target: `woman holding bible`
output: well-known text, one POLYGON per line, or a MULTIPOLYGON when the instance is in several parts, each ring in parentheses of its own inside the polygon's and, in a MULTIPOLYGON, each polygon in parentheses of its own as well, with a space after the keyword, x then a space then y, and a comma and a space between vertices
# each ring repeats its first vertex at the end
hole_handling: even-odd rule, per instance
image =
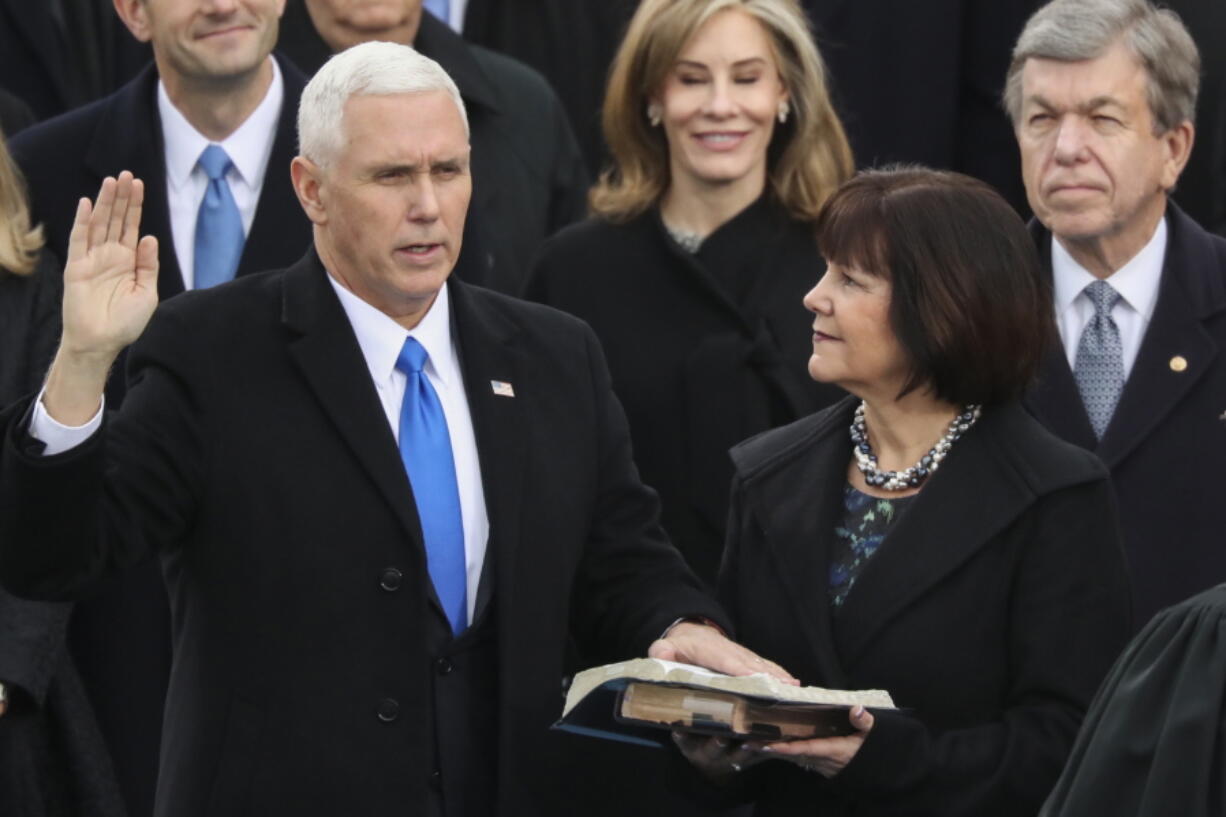
POLYGON ((686 755, 720 784, 756 799, 756 815, 1034 815, 1057 778, 1093 693, 1128 636, 1130 619, 1127 581, 1107 471, 1097 458, 1050 435, 1019 404, 1052 335, 1050 296, 1026 228, 1006 203, 983 183, 956 174, 908 168, 861 173, 826 203, 816 229, 827 270, 803 301, 814 317, 809 375, 852 393, 839 404, 736 446, 729 534, 719 589, 743 644, 777 661, 808 685, 890 691, 899 711, 851 711, 852 735, 791 743, 723 745, 713 740, 678 738, 686 755))

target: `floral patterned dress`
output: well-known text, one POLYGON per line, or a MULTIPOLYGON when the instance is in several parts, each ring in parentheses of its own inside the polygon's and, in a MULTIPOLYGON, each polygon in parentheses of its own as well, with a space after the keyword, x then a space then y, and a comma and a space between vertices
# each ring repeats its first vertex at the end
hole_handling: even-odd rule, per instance
POLYGON ((829 593, 833 610, 837 614, 866 564, 879 548, 890 529, 916 495, 887 499, 871 496, 860 491, 850 484, 845 485, 843 503, 843 517, 840 525, 835 527, 835 545, 829 568, 829 593))

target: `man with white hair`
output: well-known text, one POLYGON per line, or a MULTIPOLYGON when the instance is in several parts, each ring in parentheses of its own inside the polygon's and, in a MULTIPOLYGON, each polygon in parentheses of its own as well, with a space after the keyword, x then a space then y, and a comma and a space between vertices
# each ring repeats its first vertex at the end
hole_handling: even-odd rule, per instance
POLYGON ((42 396, 1 416, 6 432, 0 459, 0 576, 15 591, 56 599, 84 593, 99 579, 157 552, 162 558, 175 616, 175 664, 168 698, 157 815, 507 815, 570 814, 553 782, 560 746, 547 728, 560 711, 564 645, 571 638, 611 654, 674 657, 737 673, 780 670, 727 640, 708 620, 721 617, 658 527, 656 497, 637 480, 624 421, 594 335, 576 319, 451 280, 472 188, 465 114, 454 85, 439 66, 405 46, 368 42, 331 59, 304 90, 299 118, 301 153, 292 163, 293 186, 314 230, 314 250, 292 267, 175 298, 156 312, 156 239, 138 237, 143 186, 126 173, 104 182, 96 203, 78 208, 65 276, 64 335, 42 396), (116 352, 132 341, 129 396, 116 416, 101 417, 102 383, 116 352))
POLYGON ((1192 149, 1200 61, 1195 44, 1177 16, 1141 0, 1054 0, 1034 14, 1019 37, 1007 81, 1005 102, 1019 142, 1028 197, 1037 219, 1034 230, 1040 253, 1052 275, 1059 337, 1028 400, 1029 408, 1055 433, 1094 452, 1109 466, 1119 498, 1125 546, 1132 566, 1136 624, 1143 625, 1156 611, 1226 580, 1226 548, 1222 547, 1222 467, 1226 459, 1226 241, 1205 231, 1169 200, 1192 149))

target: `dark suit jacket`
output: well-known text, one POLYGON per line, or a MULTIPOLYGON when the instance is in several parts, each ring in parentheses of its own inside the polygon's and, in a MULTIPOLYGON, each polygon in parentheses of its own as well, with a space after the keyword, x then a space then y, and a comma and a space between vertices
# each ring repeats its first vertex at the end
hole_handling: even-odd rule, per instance
MULTIPOLYGON (((424 14, 413 47, 440 64, 457 84, 466 108, 471 132, 473 195, 464 232, 464 250, 455 273, 463 280, 517 296, 525 285, 533 255, 544 240, 563 227, 585 217, 588 176, 564 110, 549 85, 535 71, 514 60, 470 44, 430 14, 424 14)), ((311 75, 331 56, 330 50, 316 32, 300 0, 290 0, 282 20, 280 49, 311 75)))
POLYGON ((809 225, 794 221, 765 196, 710 235, 697 255, 685 252, 669 237, 655 209, 623 225, 596 218, 562 231, 543 246, 526 296, 579 316, 592 326, 607 355, 616 393, 627 411, 637 461, 645 482, 660 492, 664 527, 698 575, 713 586, 724 544, 728 486, 733 472, 726 451, 745 438, 812 413, 843 396, 843 390, 815 383, 807 374, 812 321, 801 300, 821 275, 823 264, 809 225))
POLYGON ((58 24, 51 2, 30 3, 23 0, 0 0, 0 84, 24 100, 41 120, 60 114, 112 92, 133 77, 152 58, 149 45, 136 41, 115 13, 110 0, 59 0, 64 13, 64 26, 58 24))
POLYGON ((1107 472, 1094 457, 1048 434, 1016 404, 991 408, 951 450, 937 473, 904 512, 861 574, 837 616, 832 616, 828 592, 828 568, 851 452, 848 430, 856 400, 852 399, 737 446, 728 544, 719 590, 744 644, 776 660, 807 684, 850 689, 879 688, 889 691, 902 713, 877 712, 874 729, 848 766, 830 781, 778 760, 755 767, 759 815, 818 813, 825 815, 1033 815, 1057 777, 1090 699, 1129 633, 1128 589, 1107 472))
POLYGON ((609 68, 637 4, 634 0, 468 0, 462 33, 466 40, 517 59, 541 72, 557 93, 566 110, 592 176, 597 174, 607 159, 600 119, 609 68))
MULTIPOLYGON (((162 131, 156 103, 156 69, 151 66, 115 94, 22 132, 10 146, 29 183, 33 218, 44 225, 50 249, 63 259, 78 198, 95 196, 103 178, 128 168, 146 183, 142 230, 159 238, 159 294, 162 300, 184 292, 170 228, 162 131)), ((134 817, 151 814, 158 757, 158 741, 170 662, 169 623, 165 595, 153 563, 125 575, 76 608, 69 640, 112 751, 123 791, 134 817)), ((296 151, 296 113, 305 78, 289 61, 278 59, 284 81, 284 101, 256 214, 237 272, 240 276, 294 262, 311 242, 311 227, 293 193, 288 166, 296 151)), ((107 394, 110 407, 118 407, 124 396, 124 378, 111 377, 107 394)))
MULTIPOLYGON (((430 617, 436 615, 411 489, 355 336, 313 253, 292 268, 184 296, 162 305, 131 356, 132 389, 122 409, 91 442, 50 461, 39 461, 21 437, 20 405, 8 413, 0 471, 0 575, 19 592, 58 597, 83 593, 98 577, 160 551, 175 614, 175 665, 168 702, 157 813, 161 815, 399 815, 422 812, 429 787, 432 657, 426 645, 430 617), (379 585, 389 564, 403 571, 404 581, 390 590, 379 585), (34 531, 58 547, 32 548, 34 531), (385 699, 398 702, 398 714, 386 719, 385 699), (50 515, 51 506, 83 511, 50 515)), ((545 730, 560 712, 563 645, 568 635, 627 654, 640 653, 678 616, 688 613, 721 617, 657 526, 655 497, 637 481, 623 418, 594 336, 574 318, 452 281, 453 323, 477 440, 489 520, 498 662, 497 740, 472 750, 499 752, 499 814, 568 814, 567 804, 554 802, 557 741, 545 730), (514 398, 493 394, 493 380, 513 383, 514 398)))
POLYGON ((1022 212, 1029 212, 1022 183, 1016 144, 1010 123, 999 102, 1012 49, 1029 15, 1043 4, 1038 0, 924 0, 802 0, 815 26, 817 43, 829 68, 828 78, 859 167, 878 166, 891 162, 913 162, 966 173, 989 182, 1022 212))
MULTIPOLYGON (((1140 627, 1158 610, 1226 580, 1226 549, 1222 545, 1220 464, 1226 456, 1226 239, 1208 234, 1173 204, 1167 208, 1168 243, 1157 304, 1114 416, 1101 441, 1095 440, 1063 348, 1058 343, 1049 353, 1038 382, 1025 401, 1031 412, 1055 434, 1095 453, 1110 469, 1119 500, 1125 547, 1134 577, 1136 622, 1140 627), (1176 371, 1171 362, 1178 356, 1186 360, 1186 370, 1176 371)), ((1044 264, 1050 269, 1051 235, 1037 223, 1031 225, 1044 264)))

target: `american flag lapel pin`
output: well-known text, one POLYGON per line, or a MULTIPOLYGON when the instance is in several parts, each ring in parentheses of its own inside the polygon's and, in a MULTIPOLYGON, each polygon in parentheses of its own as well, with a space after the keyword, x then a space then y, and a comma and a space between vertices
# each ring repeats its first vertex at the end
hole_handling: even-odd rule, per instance
POLYGON ((492 380, 490 384, 494 395, 497 396, 513 398, 515 395, 513 387, 511 383, 502 381, 492 380))

